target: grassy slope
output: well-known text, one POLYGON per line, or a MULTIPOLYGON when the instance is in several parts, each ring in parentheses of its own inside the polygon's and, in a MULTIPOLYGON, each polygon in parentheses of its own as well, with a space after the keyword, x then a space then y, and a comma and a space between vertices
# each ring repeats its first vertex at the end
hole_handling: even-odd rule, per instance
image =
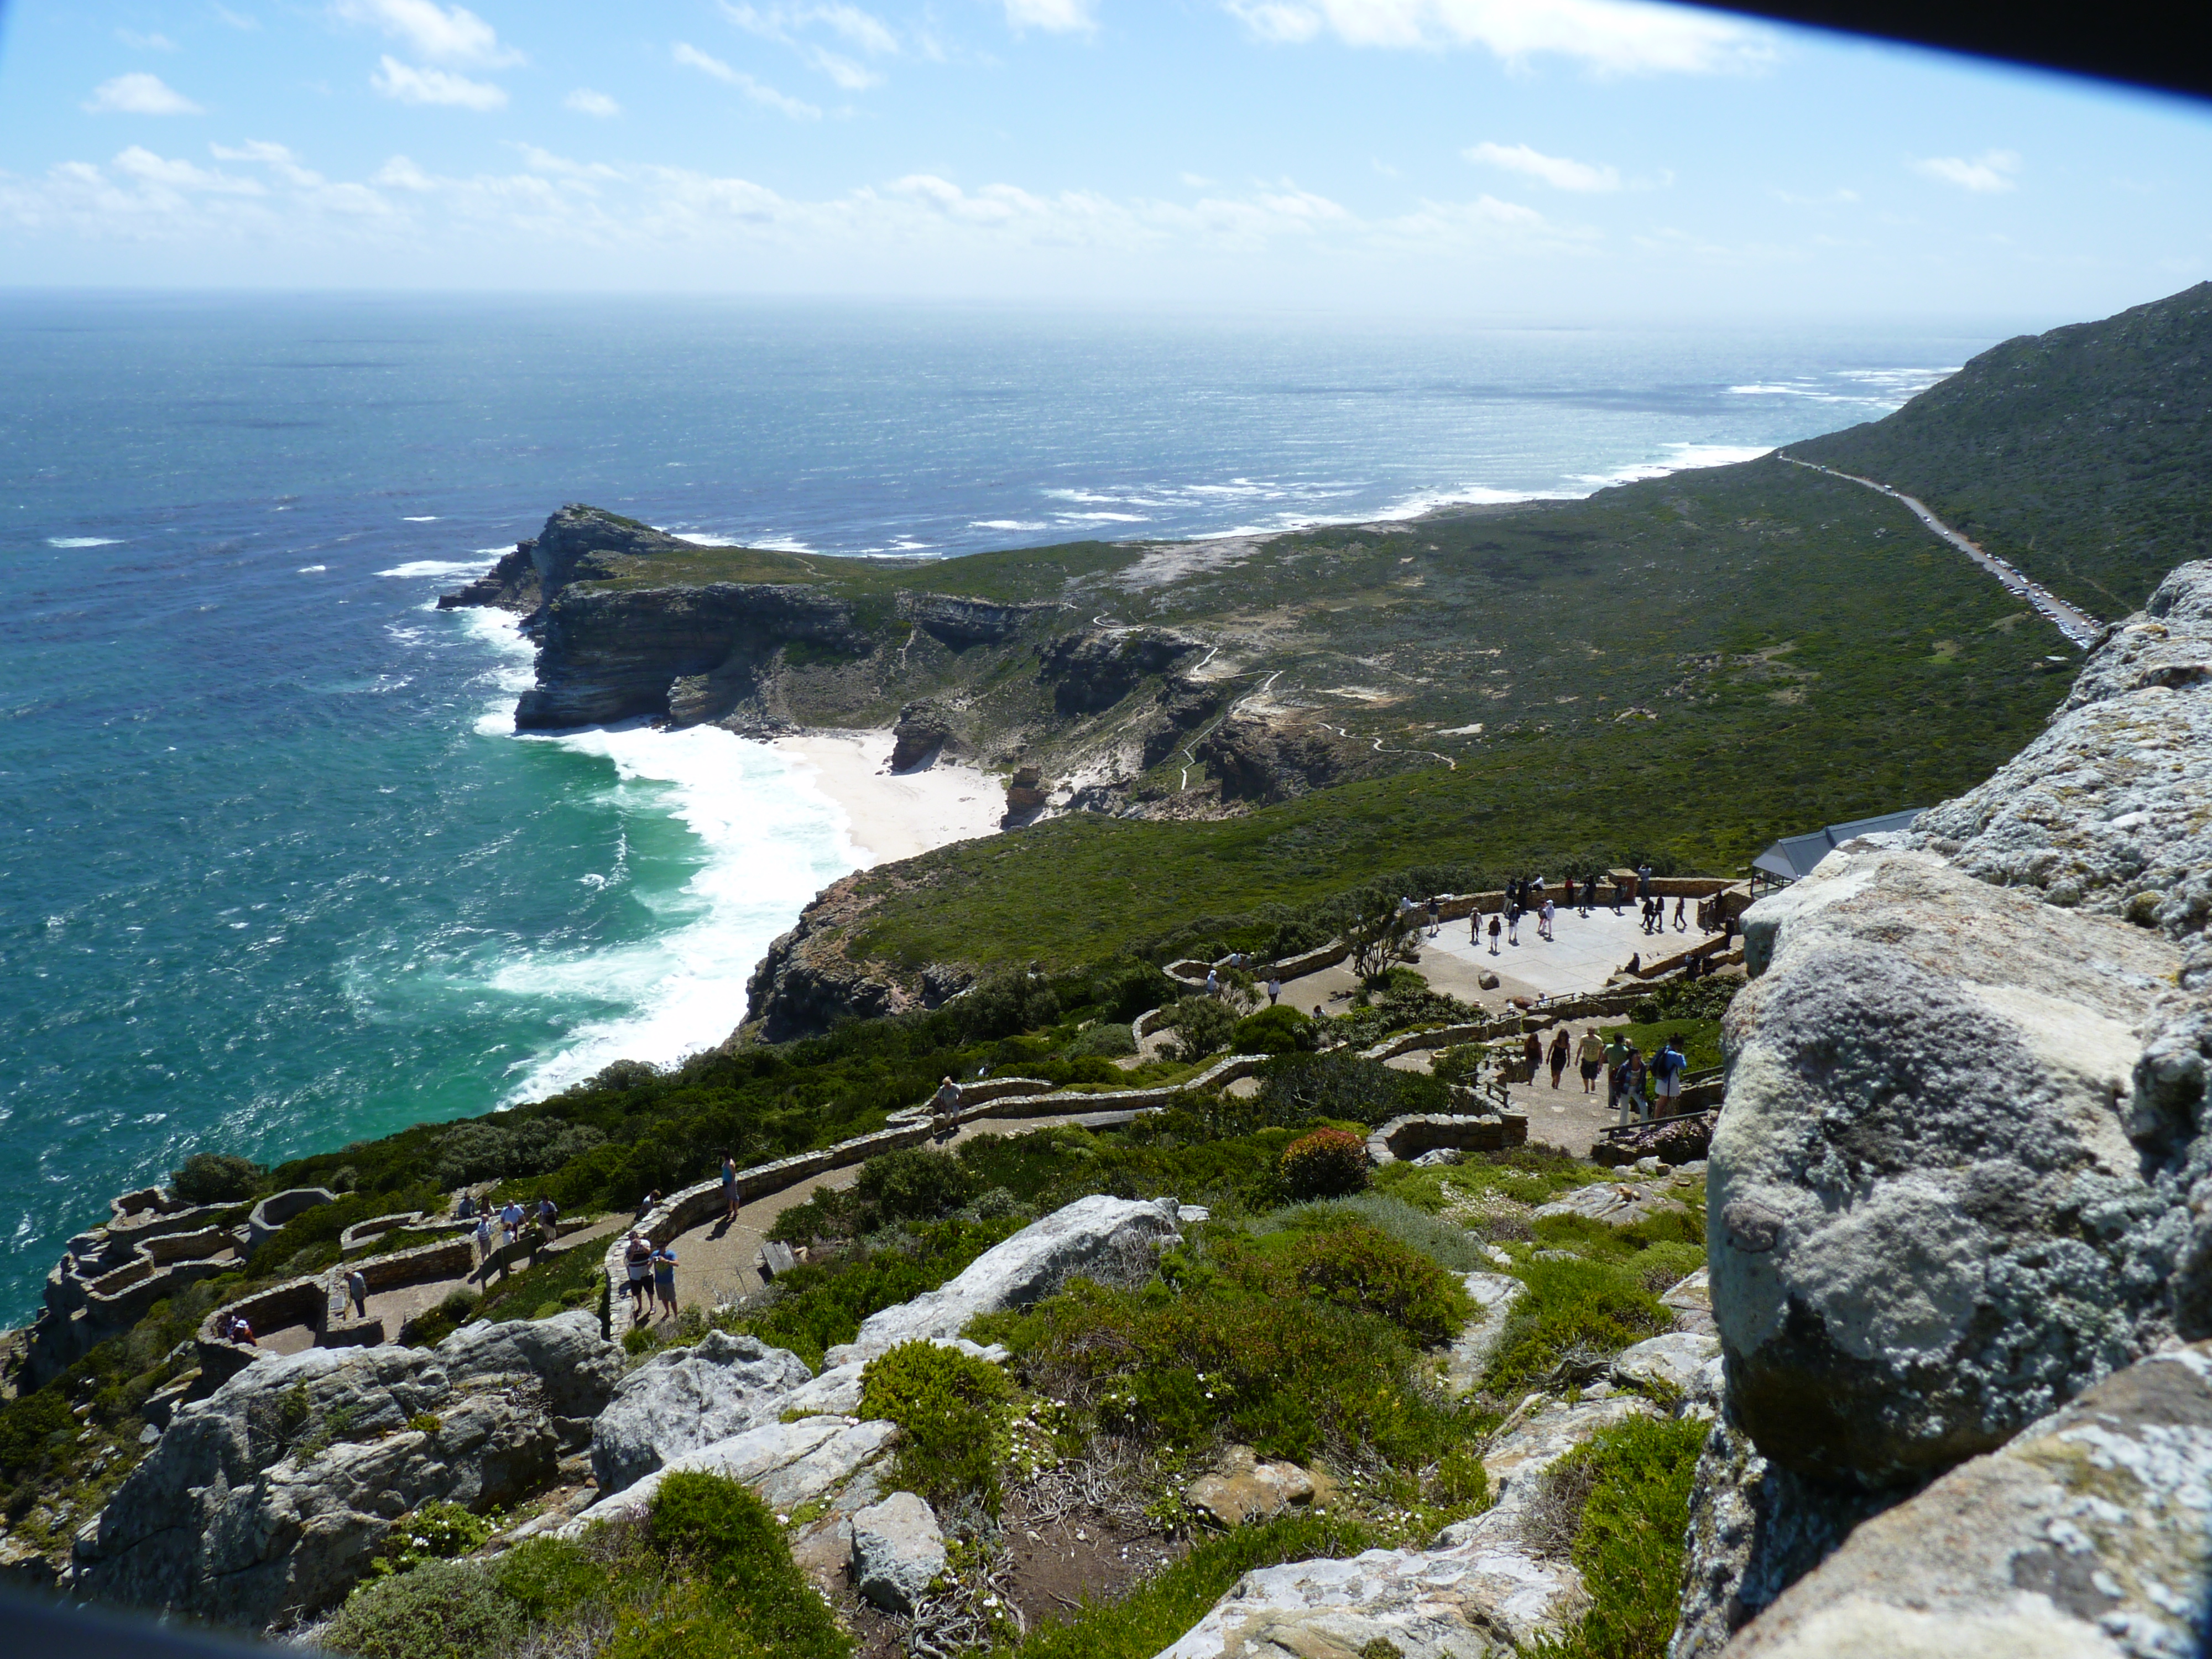
MULTIPOLYGON (((1243 600, 1231 623, 1293 606, 1265 661, 1285 665, 1275 694, 1299 696, 1393 747, 1433 748, 1458 764, 1407 757, 1414 769, 1334 788, 1232 819, 1190 824, 1073 816, 998 839, 956 846, 864 878, 885 897, 868 920, 862 952, 911 965, 933 960, 1079 962, 1200 915, 1310 901, 1416 863, 1465 860, 1490 866, 1649 852, 1689 866, 1733 872, 1775 836, 1899 806, 1931 803, 1982 780, 2034 730, 2065 684, 2044 661, 2060 642, 1989 578, 1918 529, 1902 508, 1869 492, 1772 461, 1611 490, 1585 503, 1423 523, 1407 532, 1285 538, 1210 580, 1243 600), (1447 738, 1438 730, 1479 720, 1484 736, 1447 738)), ((1170 622, 1220 604, 1200 581, 1168 594, 1170 622)))
POLYGON ((1880 480, 1919 496, 1948 521, 2093 612, 2112 620, 2139 606, 2166 569, 2212 550, 2212 482, 2203 465, 2212 434, 2212 286, 2209 283, 2106 319, 2004 342, 1884 420, 1792 447, 1791 454, 1880 480))

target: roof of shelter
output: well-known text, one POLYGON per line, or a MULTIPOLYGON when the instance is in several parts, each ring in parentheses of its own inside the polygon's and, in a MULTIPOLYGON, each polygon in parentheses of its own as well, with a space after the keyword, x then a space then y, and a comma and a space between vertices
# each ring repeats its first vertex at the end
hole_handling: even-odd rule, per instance
POLYGON ((1807 834, 1784 838, 1772 844, 1753 860, 1753 868, 1784 880, 1794 881, 1810 874, 1821 860, 1842 843, 1857 836, 1909 830, 1924 809, 1914 808, 1835 824, 1807 834))

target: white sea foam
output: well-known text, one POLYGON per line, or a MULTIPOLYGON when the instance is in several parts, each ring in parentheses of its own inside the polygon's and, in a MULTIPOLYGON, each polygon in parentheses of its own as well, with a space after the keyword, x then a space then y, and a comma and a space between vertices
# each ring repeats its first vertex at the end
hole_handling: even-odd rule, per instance
POLYGON ((321 563, 299 568, 295 574, 317 574, 327 572, 328 566, 321 563))
POLYGON ((425 523, 440 521, 440 515, 420 515, 418 516, 403 516, 403 521, 412 523, 425 523))
POLYGON ((813 787, 792 760, 772 748, 711 726, 664 732, 641 726, 522 738, 610 762, 616 781, 608 799, 616 812, 673 816, 697 837, 703 861, 679 893, 635 894, 667 924, 656 938, 603 950, 527 954, 507 961, 493 976, 493 988, 533 995, 568 994, 620 1010, 574 1028, 556 1052, 516 1063, 512 1100, 536 1098, 583 1080, 619 1057, 666 1062, 726 1038, 745 1015, 745 981, 769 945, 819 888, 863 862, 844 811, 813 787))
POLYGON ((108 545, 119 544, 119 538, 93 537, 63 537, 47 538, 47 544, 58 549, 72 550, 108 545))
POLYGON ((1752 460, 1772 453, 1771 447, 1756 447, 1683 443, 1665 444, 1662 447, 1670 453, 1665 459, 1631 464, 1606 475, 1577 475, 1578 480, 1601 488, 1658 477, 1680 471, 1723 466, 1752 460))
POLYGON ((421 560, 410 562, 374 573, 380 577, 409 579, 482 574, 482 561, 473 559, 465 561, 443 560, 421 560))
POLYGON ((513 733, 515 699, 535 684, 535 646, 520 630, 520 617, 493 608, 471 607, 440 614, 455 618, 467 633, 492 647, 497 654, 495 662, 471 682, 495 694, 471 725, 475 732, 484 736, 507 736, 513 733))
POLYGON ((1037 531, 1048 528, 1050 524, 1047 520, 993 520, 969 521, 969 528, 1013 532, 1037 531))
POLYGON ((720 547, 740 545, 726 535, 686 532, 672 532, 675 538, 692 544, 710 547, 720 547))

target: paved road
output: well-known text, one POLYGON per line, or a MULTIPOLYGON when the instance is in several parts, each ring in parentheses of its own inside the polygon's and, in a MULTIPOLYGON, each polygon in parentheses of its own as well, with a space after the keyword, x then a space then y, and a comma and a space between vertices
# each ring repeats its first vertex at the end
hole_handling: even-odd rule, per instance
POLYGON ((1966 555, 2000 580, 2007 588, 2024 599, 2079 648, 2087 649, 2105 628, 2103 622, 2056 596, 2005 560, 1988 552, 1944 523, 1919 500, 1878 482, 1781 454, 1779 458, 1792 464, 1860 484, 1889 496, 1905 505, 1937 536, 1966 555))

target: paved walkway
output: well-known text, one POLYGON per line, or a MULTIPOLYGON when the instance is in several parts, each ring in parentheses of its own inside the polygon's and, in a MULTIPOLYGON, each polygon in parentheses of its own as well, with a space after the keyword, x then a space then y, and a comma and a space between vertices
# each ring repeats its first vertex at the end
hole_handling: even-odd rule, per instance
POLYGON ((2093 644, 2105 626, 2101 621, 2059 598, 2007 561, 1990 553, 1947 525, 1919 500, 1879 482, 1782 454, 1780 459, 1862 485, 1894 499, 1909 508, 1929 529, 1984 568, 2055 625, 2071 643, 2084 650, 2093 644))

